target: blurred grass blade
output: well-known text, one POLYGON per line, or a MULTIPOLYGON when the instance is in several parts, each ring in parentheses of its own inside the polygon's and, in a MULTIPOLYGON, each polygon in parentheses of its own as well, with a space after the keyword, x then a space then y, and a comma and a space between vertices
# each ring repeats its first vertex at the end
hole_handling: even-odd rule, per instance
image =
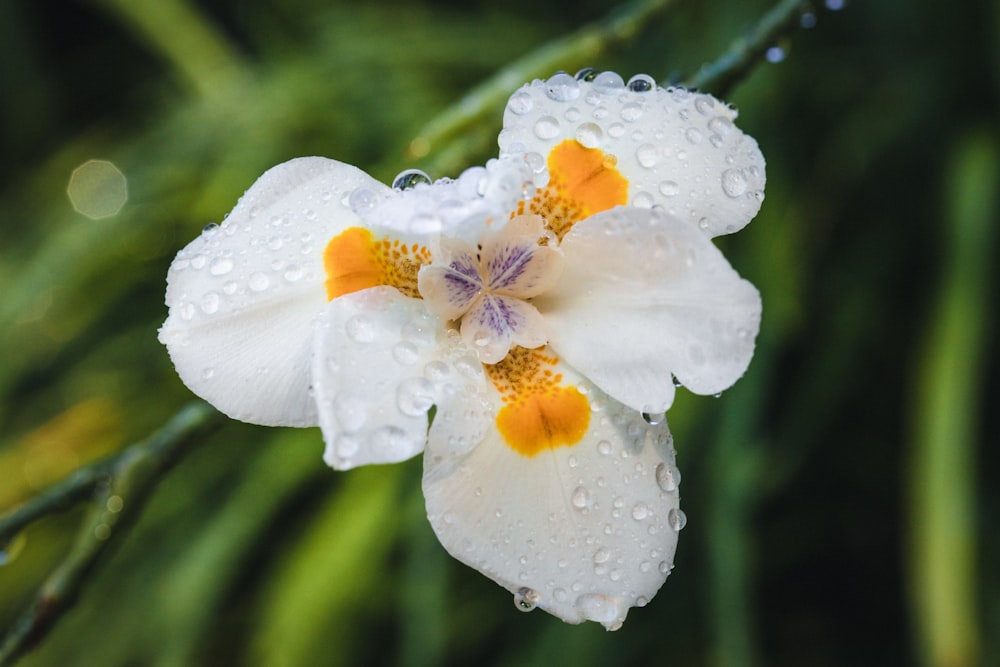
POLYGON ((998 155, 995 137, 980 135, 968 136, 959 146, 950 171, 945 221, 945 264, 940 293, 927 321, 933 322, 917 361, 920 374, 912 425, 915 449, 910 491, 911 531, 911 578, 916 636, 924 643, 915 650, 931 667, 960 667, 980 664, 975 592, 976 581, 975 470, 976 425, 980 416, 983 361, 987 352, 987 318, 992 313, 991 287, 995 226, 998 215, 998 155))

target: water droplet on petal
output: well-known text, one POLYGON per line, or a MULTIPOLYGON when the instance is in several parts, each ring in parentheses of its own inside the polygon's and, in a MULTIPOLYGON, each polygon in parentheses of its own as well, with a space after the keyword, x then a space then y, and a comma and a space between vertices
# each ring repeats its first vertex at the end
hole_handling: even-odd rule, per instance
POLYGON ((520 91, 511 96, 508 102, 508 107, 514 114, 523 115, 529 113, 533 108, 533 98, 527 91, 520 91))
POLYGON ((676 492, 680 481, 680 471, 670 464, 662 461, 657 467, 655 471, 656 480, 659 486, 664 492, 671 493, 676 492))
POLYGON ((397 390, 397 406, 403 414, 416 417, 425 414, 435 402, 434 388, 430 381, 422 377, 408 379, 402 382, 397 390))
POLYGON ((401 172, 393 179, 392 188, 399 190, 405 190, 410 189, 422 184, 431 184, 431 178, 424 171, 417 169, 409 169, 401 172))
POLYGON ((220 303, 220 298, 218 294, 210 291, 203 295, 200 305, 203 312, 207 314, 213 314, 218 311, 220 303))
POLYGON ((656 81, 649 75, 639 73, 630 78, 627 84, 628 89, 637 92, 647 92, 656 89, 656 81))
POLYGON ((529 612, 536 608, 541 598, 540 594, 536 591, 527 587, 520 587, 514 595, 514 603, 518 610, 525 612, 529 612))
POLYGON ((375 204, 376 197, 375 193, 371 189, 360 187, 352 191, 348 199, 348 206, 356 213, 361 214, 373 208, 375 204))
POLYGON ((551 116, 543 116, 537 120, 534 126, 534 133, 538 138, 546 140, 554 138, 558 135, 560 130, 558 120, 551 116))
POLYGON ((593 81, 597 76, 597 72, 594 68, 590 67, 586 67, 578 71, 575 76, 576 79, 587 82, 593 81))
POLYGON ((688 521, 686 515, 680 508, 673 508, 668 511, 667 519, 669 526, 675 531, 679 531, 683 529, 688 521))
POLYGON ((410 365, 416 363, 419 359, 419 354, 415 344, 404 341, 395 345, 392 351, 393 357, 397 362, 403 365, 410 365))
POLYGON ((592 496, 588 490, 584 487, 580 486, 573 491, 571 498, 571 503, 575 509, 582 510, 591 507, 593 501, 592 496))
POLYGON ((606 563, 610 559, 611 553, 609 549, 605 547, 600 547, 593 555, 593 560, 595 564, 599 564, 606 563))
POLYGON ((378 457, 386 461, 399 460, 412 454, 415 449, 415 444, 407 433, 398 426, 381 426, 372 434, 371 447, 378 457))
POLYGON ((224 257, 217 257, 209 264, 209 270, 211 274, 217 276, 224 275, 230 272, 233 267, 233 263, 231 259, 224 257))
POLYGON ((636 149, 636 158, 640 165, 646 168, 652 168, 658 163, 658 151, 656 147, 651 144, 643 144, 636 149))
POLYGON ((679 185, 675 181, 669 180, 664 180, 659 183, 658 189, 664 196, 671 197, 676 196, 679 192, 679 185))
POLYGON ((696 128, 690 128, 686 131, 685 135, 690 144, 696 145, 701 143, 704 137, 703 133, 696 128))
POLYGON ((642 416, 645 422, 652 425, 657 425, 661 424, 665 421, 666 417, 664 412, 653 413, 649 413, 643 412, 642 416))
POLYGON ((614 72, 607 71, 599 73, 594 79, 593 82, 594 89, 598 92, 605 95, 609 95, 617 93, 624 89, 625 83, 621 76, 614 72))
POLYGON ((363 343, 371 342, 375 337, 375 328, 369 319, 362 315, 354 315, 345 322, 345 329, 347 336, 356 342, 363 343))
POLYGON ((652 513, 648 505, 643 502, 639 502, 632 508, 632 516, 634 520, 641 521, 649 517, 652 513))
POLYGON ((567 102, 575 99, 580 95, 579 83, 574 77, 566 73, 562 72, 551 76, 546 83, 546 94, 549 98, 558 102, 567 102))
POLYGON ((726 195, 734 198, 743 195, 747 189, 747 181, 741 171, 736 169, 729 169, 722 173, 722 188, 726 195))
POLYGON ((257 292, 261 292, 267 289, 270 285, 270 279, 264 273, 258 272, 254 272, 249 276, 248 285, 251 290, 257 292))
POLYGON ((594 123, 583 123, 576 128, 576 139, 582 145, 587 148, 594 148, 598 146, 604 133, 600 126, 594 123))
POLYGON ((343 431, 347 433, 354 433, 361 429, 365 422, 367 417, 364 403, 359 399, 352 396, 342 395, 335 398, 333 402, 333 413, 343 431))

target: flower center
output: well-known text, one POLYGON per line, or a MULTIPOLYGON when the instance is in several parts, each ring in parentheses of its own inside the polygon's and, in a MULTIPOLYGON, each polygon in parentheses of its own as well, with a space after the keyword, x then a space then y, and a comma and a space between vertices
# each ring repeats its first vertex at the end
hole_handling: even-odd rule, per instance
POLYGON ((374 236, 371 231, 360 227, 351 227, 332 239, 324 250, 324 264, 327 277, 326 284, 328 300, 372 287, 385 285, 395 287, 406 296, 419 297, 417 286, 417 275, 421 266, 430 263, 430 252, 426 247, 416 244, 408 244, 400 240, 374 236))
POLYGON ((480 361, 488 364, 497 363, 506 356, 512 345, 534 348, 544 345, 547 340, 541 315, 529 301, 554 285, 561 271, 562 255, 541 217, 533 215, 515 216, 500 230, 488 236, 481 247, 474 249, 466 243, 453 239, 442 238, 440 255, 432 265, 421 268, 418 279, 419 291, 431 311, 448 320, 459 321, 462 338, 478 353, 480 361))

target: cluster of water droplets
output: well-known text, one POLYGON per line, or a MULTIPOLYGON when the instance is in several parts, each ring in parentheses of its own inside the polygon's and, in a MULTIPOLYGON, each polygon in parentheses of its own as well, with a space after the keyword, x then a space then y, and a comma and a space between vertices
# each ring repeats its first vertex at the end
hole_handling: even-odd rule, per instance
POLYGON ((471 494, 463 493, 462 507, 438 507, 438 498, 449 496, 448 484, 473 483, 467 478, 479 469, 478 457, 485 455, 480 448, 457 457, 439 456, 433 443, 428 450, 428 476, 425 482, 429 516, 438 535, 454 556, 494 578, 514 594, 514 606, 525 612, 540 607, 570 621, 593 620, 612 630, 620 627, 630 607, 645 605, 671 571, 678 533, 687 521, 679 507, 680 474, 676 468, 672 439, 664 421, 651 425, 632 410, 610 399, 586 382, 580 387, 591 402, 594 439, 550 452, 559 471, 543 461, 524 466, 522 483, 531 488, 549 488, 561 482, 563 500, 556 504, 539 504, 539 498, 557 498, 560 494, 512 494, 501 479, 481 469, 471 494))
POLYGON ((352 210, 375 227, 384 227, 403 234, 425 235, 441 233, 472 242, 478 239, 486 220, 505 220, 520 200, 532 197, 535 191, 529 166, 520 161, 504 160, 491 160, 484 166, 467 169, 455 179, 443 178, 433 182, 426 173, 417 169, 407 169, 394 177, 392 190, 378 191, 364 185, 349 194, 348 203, 352 210))
POLYGON ((756 213, 763 198, 764 163, 755 142, 734 127, 735 111, 712 97, 679 88, 660 88, 649 75, 637 74, 626 81, 615 72, 597 72, 589 67, 572 76, 564 72, 529 84, 513 94, 508 103, 499 142, 502 155, 523 155, 533 170, 536 185, 541 186, 547 182, 546 150, 566 139, 575 139, 585 147, 601 149, 610 155, 629 181, 629 204, 640 207, 661 206, 674 216, 685 218, 713 236, 738 230, 756 213))

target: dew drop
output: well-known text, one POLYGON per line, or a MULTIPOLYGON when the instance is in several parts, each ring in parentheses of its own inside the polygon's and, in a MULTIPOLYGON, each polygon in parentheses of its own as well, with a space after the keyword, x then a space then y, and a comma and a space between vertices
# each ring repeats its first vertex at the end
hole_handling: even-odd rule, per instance
POLYGON ((188 321, 192 319, 196 312, 196 308, 194 304, 189 302, 184 302, 178 305, 178 313, 182 320, 188 321))
POLYGON ((546 160, 542 155, 536 152, 530 152, 524 155, 524 159, 533 173, 538 174, 542 172, 546 167, 546 160))
POLYGON ((610 561, 611 553, 609 549, 605 547, 600 547, 593 555, 593 560, 595 564, 602 564, 610 561))
POLYGON ((450 370, 447 364, 441 361, 431 361, 424 368, 424 376, 429 380, 436 383, 445 380, 450 374, 450 370))
POLYGON ((594 123, 583 123, 576 128, 576 140, 586 148, 594 148, 599 145, 603 135, 603 132, 600 126, 594 123))
POLYGON ((608 128, 608 135, 613 138, 619 138, 623 136, 625 132, 625 127, 622 123, 616 122, 611 124, 608 128))
POLYGON ((410 189, 422 184, 431 184, 431 178, 424 171, 417 169, 408 169, 399 173, 393 180, 392 185, 393 189, 402 190, 410 189))
POLYGON ((249 276, 248 285, 251 290, 257 292, 262 292, 270 287, 270 280, 267 275, 261 272, 254 272, 249 276))
POLYGON ((688 521, 686 515, 680 508, 673 508, 668 511, 667 519, 669 526, 675 531, 679 531, 683 529, 688 521))
POLYGON ((696 110, 701 114, 707 116, 712 114, 715 104, 712 98, 703 95, 696 98, 694 104, 696 110))
POLYGON ((352 191, 348 199, 348 206, 356 213, 361 214, 373 208, 376 200, 376 195, 371 189, 360 187, 352 191))
POLYGON ((514 593, 514 603, 517 609, 523 612, 529 612, 536 608, 541 598, 540 594, 536 591, 527 587, 521 587, 514 593))
POLYGON ((693 145, 698 145, 703 141, 704 137, 703 133, 696 128, 690 128, 685 132, 685 136, 689 143, 693 145))
POLYGON ((655 202, 654 201, 653 196, 646 192, 639 192, 633 197, 632 204, 635 206, 641 208, 651 208, 655 202))
POLYGON ((621 76, 614 72, 606 71, 599 74, 594 78, 593 83, 594 89, 598 92, 605 95, 609 95, 617 93, 623 90, 625 85, 624 81, 621 76))
POLYGON ((348 337, 352 340, 359 343, 368 343, 375 339, 375 328, 369 319, 362 315, 354 315, 345 322, 345 330, 348 337))
POLYGON ((224 257, 217 257, 209 264, 209 271, 212 275, 219 276, 229 273, 233 267, 233 263, 231 259, 224 257))
POLYGON ((537 137, 544 140, 552 139, 558 135, 560 130, 558 120, 551 116, 543 116, 537 120, 534 126, 534 132, 537 137))
POLYGON ((654 90, 656 87, 656 81, 649 75, 640 73, 635 75, 630 78, 627 84, 628 89, 637 92, 646 92, 654 90))
POLYGON ((520 91, 512 95, 508 103, 508 107, 512 113, 519 115, 523 115, 528 113, 532 110, 534 105, 532 96, 527 91, 520 91))
POLYGON ((598 452, 602 455, 607 456, 612 453, 613 449, 611 442, 607 440, 600 440, 597 445, 598 452))
POLYGON ((397 406, 403 414, 416 417, 425 414, 434 403, 434 388, 430 381, 421 377, 407 379, 400 384, 397 390, 397 406))
POLYGON ((642 521, 649 517, 652 513, 648 505, 642 502, 638 502, 632 509, 632 516, 635 521, 642 521))
POLYGON ((640 165, 648 169, 654 167, 658 161, 658 152, 656 147, 651 144, 643 144, 636 149, 636 158, 640 165))
POLYGON ((588 490, 584 487, 580 486, 573 491, 571 498, 571 503, 575 509, 582 510, 591 507, 593 500, 592 496, 588 490))
POLYGON ((661 194, 668 197, 672 197, 678 194, 680 189, 677 182, 670 180, 665 180, 660 182, 658 188, 661 194))
POLYGON ((200 305, 201 306, 201 310, 207 314, 213 314, 218 311, 220 303, 220 298, 217 292, 210 291, 203 295, 200 305))
POLYGON ((680 480, 680 474, 678 470, 670 464, 665 462, 662 462, 656 466, 655 475, 658 486, 665 492, 669 493, 673 493, 677 491, 680 480))
POLYGON ((304 274, 304 271, 296 265, 292 264, 287 267, 284 273, 285 280, 289 282, 296 282, 302 278, 304 274))
POLYGON ((579 83, 576 78, 566 73, 562 72, 552 76, 547 80, 545 88, 546 95, 551 99, 558 102, 568 102, 577 98, 580 94, 579 83))
POLYGON ((372 434, 371 447, 378 457, 386 461, 400 460, 411 455, 414 448, 414 444, 408 434, 402 429, 396 426, 389 425, 380 427, 372 434))
POLYGON ((747 180, 740 170, 734 169, 729 169, 722 173, 721 181, 723 190, 729 197, 735 198, 744 194, 747 189, 747 180))
POLYGON ((342 395, 335 398, 333 402, 333 413, 338 423, 345 433, 353 433, 359 431, 365 423, 367 416, 364 404, 361 400, 355 397, 346 395, 342 395))
POLYGON ((586 67, 578 71, 575 76, 576 79, 587 82, 593 81, 598 75, 597 71, 591 67, 586 67))
POLYGON ((643 412, 642 417, 646 423, 653 425, 657 425, 661 424, 665 421, 666 417, 665 412, 649 413, 643 412))

